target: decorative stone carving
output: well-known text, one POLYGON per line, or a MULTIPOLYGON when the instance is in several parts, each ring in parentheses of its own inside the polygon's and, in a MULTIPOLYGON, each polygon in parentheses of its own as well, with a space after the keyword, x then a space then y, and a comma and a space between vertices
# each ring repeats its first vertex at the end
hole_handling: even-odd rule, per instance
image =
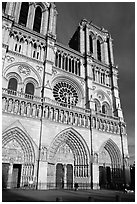
POLYGON ((48 79, 45 86, 45 87, 51 89, 50 81, 48 79))
POLYGON ((2 100, 2 110, 5 111, 7 106, 7 99, 4 97, 2 100))
POLYGON ((45 146, 41 146, 41 153, 40 160, 44 162, 45 161, 47 161, 47 148, 45 146))
POLYGON ((23 151, 21 147, 17 141, 13 139, 13 140, 6 144, 6 146, 2 148, 2 159, 3 161, 12 162, 10 161, 14 162, 23 163, 24 161, 24 155, 23 151))
POLYGON ((8 55, 9 56, 6 56, 8 62, 10 63, 14 61, 15 59, 15 58, 8 55))
POLYGON ((65 82, 60 82, 56 84, 53 89, 53 95, 56 101, 57 101, 61 104, 59 105, 66 106, 70 107, 71 105, 74 106, 77 104, 78 100, 78 96, 77 92, 74 87, 71 87, 73 86, 65 82))
POLYGON ((20 114, 23 115, 24 115, 25 111, 25 102, 23 100, 21 103, 20 110, 20 114))
POLYGON ((31 104, 29 103, 28 102, 26 110, 27 114, 27 116, 30 116, 31 112, 31 104))
POLYGON ((43 67, 39 66, 36 67, 39 72, 41 72, 43 69, 43 67))
POLYGON ((94 163, 97 164, 98 162, 98 154, 96 153, 94 153, 94 163))
POLYGON ((81 81, 80 80, 82 87, 85 83, 85 82, 82 78, 81 81))
POLYGON ((20 101, 16 100, 14 106, 14 113, 18 113, 19 107, 19 102, 20 101))
POLYGON ((92 90, 95 90, 96 88, 96 86, 92 86, 92 90))
POLYGON ((99 92, 98 91, 97 96, 100 101, 103 101, 105 98, 103 93, 99 92))
POLYGON ((13 101, 12 99, 9 99, 8 106, 8 112, 11 112, 12 111, 13 101))
POLYGON ((27 66, 21 65, 18 67, 19 73, 23 74, 27 76, 30 75, 31 71, 29 67, 27 66))
POLYGON ((32 109, 32 117, 36 117, 37 113, 36 115, 37 108, 36 104, 33 104, 32 109))
POLYGON ((57 73, 58 72, 54 69, 52 69, 52 74, 54 77, 57 73))

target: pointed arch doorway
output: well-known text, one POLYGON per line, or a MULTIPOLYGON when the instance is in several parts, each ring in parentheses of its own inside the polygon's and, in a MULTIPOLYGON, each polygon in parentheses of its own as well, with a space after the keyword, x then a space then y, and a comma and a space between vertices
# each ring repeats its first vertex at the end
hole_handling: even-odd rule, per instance
POLYGON ((58 149, 56 155, 55 154, 55 159, 57 163, 56 164, 56 187, 59 188, 65 188, 69 189, 73 188, 73 178, 74 174, 73 170, 74 160, 73 154, 69 146, 65 143, 63 143, 58 149))
POLYGON ((34 173, 34 169, 35 155, 34 148, 30 139, 20 128, 16 127, 15 127, 8 130, 3 133, 2 148, 2 180, 3 188, 18 188, 22 186, 24 186, 29 183, 30 180, 33 180, 34 173))
POLYGON ((101 147, 99 154, 99 184, 101 188, 116 188, 120 187, 123 183, 122 166, 122 157, 119 149, 117 145, 110 139, 101 147))
POLYGON ((87 145, 81 135, 76 131, 72 128, 68 128, 56 136, 51 145, 48 160, 49 158, 49 163, 54 163, 55 169, 53 166, 55 173, 55 175, 53 172, 53 178, 49 177, 51 181, 51 179, 56 183, 56 187, 65 188, 72 188, 75 182, 80 183, 89 182, 90 173, 89 160, 89 151, 87 145))

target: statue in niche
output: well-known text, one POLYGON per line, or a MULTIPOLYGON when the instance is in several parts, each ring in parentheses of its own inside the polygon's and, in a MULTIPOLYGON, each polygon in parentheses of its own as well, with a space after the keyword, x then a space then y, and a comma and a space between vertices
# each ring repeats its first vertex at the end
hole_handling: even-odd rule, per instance
POLYGON ((20 114, 23 115, 24 115, 25 111, 25 103, 26 102, 22 101, 20 107, 20 114))
POLYGON ((61 110, 60 115, 60 122, 64 123, 63 122, 64 116, 64 111, 61 110))
POLYGON ((14 106, 14 113, 18 113, 19 107, 19 102, 20 101, 16 100, 14 106))
POLYGON ((82 117, 83 116, 79 115, 79 126, 81 126, 82 122, 82 117))
POLYGON ((45 106, 45 117, 48 118, 49 116, 49 110, 48 106, 45 106))
POLYGON ((32 117, 36 117, 36 113, 37 109, 36 104, 33 104, 32 111, 32 117))
POLYGON ((69 121, 69 113, 66 111, 65 115, 66 113, 66 122, 68 125, 69 121))
POLYGON ((113 124, 112 122, 110 125, 111 132, 113 132, 114 131, 113 124))
POLYGON ((127 157, 125 157, 124 160, 125 167, 128 167, 129 165, 129 158, 127 157))
POLYGON ((31 114, 31 104, 29 102, 27 105, 27 116, 30 116, 31 114))
POLYGON ((78 125, 78 116, 79 115, 75 114, 75 125, 78 125))
POLYGON ((70 116, 70 124, 73 124, 73 113, 71 111, 70 116))
POLYGON ((94 163, 96 163, 97 165, 98 161, 98 154, 96 153, 94 153, 94 163))
POLYGON ((41 161, 47 161, 47 148, 44 146, 42 146, 41 149, 41 161))
POLYGON ((86 116, 84 114, 83 119, 83 125, 85 128, 86 124, 86 116))
POLYGON ((38 116, 40 119, 42 111, 41 105, 38 105, 38 116))
POLYGON ((54 118, 54 109, 52 108, 50 108, 50 119, 53 120, 54 118))
POLYGON ((11 112, 12 110, 13 100, 11 99, 9 99, 8 104, 8 112, 11 112))
POLYGON ((4 110, 5 112, 7 105, 7 101, 5 97, 2 99, 2 110, 4 110))
POLYGON ((55 121, 58 122, 58 110, 56 108, 55 113, 55 121))
POLYGON ((92 120, 92 127, 95 128, 96 128, 96 119, 94 117, 92 120))

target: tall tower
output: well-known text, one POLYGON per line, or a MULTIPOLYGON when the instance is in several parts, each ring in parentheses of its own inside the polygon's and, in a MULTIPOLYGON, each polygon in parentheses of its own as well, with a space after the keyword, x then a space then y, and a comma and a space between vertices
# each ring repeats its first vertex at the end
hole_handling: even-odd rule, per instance
POLYGON ((80 23, 75 33, 69 43, 69 48, 56 41, 56 25, 57 13, 55 3, 35 2, 4 2, 2 6, 2 58, 3 62, 2 79, 2 104, 3 116, 2 152, 3 188, 21 187, 32 184, 40 189, 57 188, 73 188, 75 183, 79 183, 80 188, 93 188, 97 189, 108 184, 109 188, 116 188, 124 183, 129 183, 129 177, 128 150, 126 128, 121 107, 117 80, 118 70, 114 63, 112 40, 108 31, 101 29, 84 19, 80 23))

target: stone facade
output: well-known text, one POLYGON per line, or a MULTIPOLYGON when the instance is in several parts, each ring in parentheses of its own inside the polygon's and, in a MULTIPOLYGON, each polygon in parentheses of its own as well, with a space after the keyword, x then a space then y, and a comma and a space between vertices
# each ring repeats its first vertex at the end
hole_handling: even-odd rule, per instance
POLYGON ((122 185, 124 179, 126 183, 129 183, 129 159, 126 128, 121 107, 117 80, 118 70, 114 63, 112 39, 108 31, 101 29, 84 19, 80 23, 75 33, 72 37, 69 43, 69 47, 64 46, 56 41, 56 25, 57 13, 55 3, 29 2, 7 2, 3 3, 2 20, 2 59, 3 63, 2 76, 2 109, 3 113, 2 118, 3 123, 2 146, 3 178, 3 187, 24 187, 30 184, 34 185, 38 182, 38 188, 53 188, 57 187, 66 188, 73 188, 76 181, 81 188, 92 187, 96 189, 102 187, 109 186, 113 188, 122 185))

